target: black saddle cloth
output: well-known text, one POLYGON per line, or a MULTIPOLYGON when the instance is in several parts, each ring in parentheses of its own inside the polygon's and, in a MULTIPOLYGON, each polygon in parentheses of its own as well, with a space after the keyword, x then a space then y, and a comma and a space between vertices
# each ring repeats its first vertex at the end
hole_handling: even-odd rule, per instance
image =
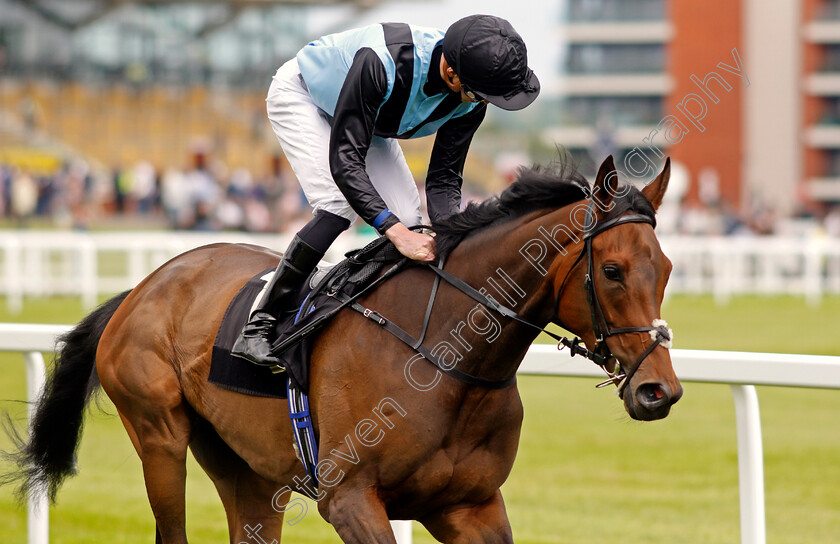
MULTIPOLYGON (((283 343, 314 322, 336 310, 343 300, 360 291, 378 277, 386 265, 404 258, 386 238, 380 237, 364 248, 348 253, 346 259, 332 268, 314 288, 309 287, 317 271, 302 285, 293 297, 293 311, 279 316, 275 346, 283 343)), ((247 323, 254 300, 264 286, 271 269, 267 269, 252 277, 237 293, 227 308, 214 342, 211 365, 208 381, 225 388, 245 394, 275 398, 286 398, 286 375, 273 373, 267 368, 230 356, 230 350, 242 328, 247 323)), ((277 355, 284 362, 289 378, 300 391, 308 392, 309 378, 309 363, 312 347, 319 334, 315 331, 277 355)))
POLYGON ((243 327, 247 323, 254 300, 265 285, 265 276, 274 270, 270 268, 252 277, 237 293, 229 304, 221 323, 214 342, 210 371, 208 381, 227 389, 250 395, 277 398, 286 398, 286 379, 284 375, 273 374, 268 368, 255 365, 241 359, 231 356, 230 351, 243 327))

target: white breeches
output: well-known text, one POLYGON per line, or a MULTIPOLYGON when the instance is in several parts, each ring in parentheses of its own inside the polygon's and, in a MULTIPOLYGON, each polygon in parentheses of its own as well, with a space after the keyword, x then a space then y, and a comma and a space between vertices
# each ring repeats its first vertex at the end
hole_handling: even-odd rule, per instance
MULTIPOLYGON (((274 76, 266 100, 269 120, 284 152, 311 206, 316 210, 325 210, 353 221, 358 217, 352 209, 332 178, 329 163, 329 145, 331 129, 327 115, 314 104, 300 74, 297 60, 293 58, 280 67, 274 76)), ((408 227, 421 223, 420 200, 417 187, 397 141, 373 136, 366 158, 366 170, 373 185, 391 211, 408 227)))

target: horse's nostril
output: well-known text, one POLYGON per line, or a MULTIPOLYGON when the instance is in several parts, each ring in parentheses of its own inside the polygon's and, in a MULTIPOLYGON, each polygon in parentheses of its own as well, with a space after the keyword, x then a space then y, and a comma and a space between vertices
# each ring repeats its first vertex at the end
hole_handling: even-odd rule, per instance
POLYGON ((670 393, 666 385, 657 383, 647 383, 639 386, 637 390, 636 397, 639 403, 646 408, 650 410, 655 409, 669 402, 670 393))

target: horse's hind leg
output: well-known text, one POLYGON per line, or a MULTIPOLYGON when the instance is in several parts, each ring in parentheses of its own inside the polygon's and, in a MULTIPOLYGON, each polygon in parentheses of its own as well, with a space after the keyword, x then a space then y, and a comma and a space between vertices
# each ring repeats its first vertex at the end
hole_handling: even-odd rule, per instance
POLYGON ((193 436, 190 447, 196 459, 214 483, 225 508, 230 536, 230 543, 235 544, 242 542, 280 542, 285 509, 291 492, 281 491, 282 486, 265 479, 252 470, 228 445, 221 440, 216 432, 205 420, 199 418, 194 421, 193 436))
POLYGON ((145 483, 150 504, 156 520, 156 542, 163 544, 186 544, 185 511, 186 454, 190 435, 190 414, 183 400, 179 381, 173 369, 161 359, 138 361, 136 357, 132 362, 124 365, 99 365, 99 375, 104 389, 115 405, 142 463, 145 483))

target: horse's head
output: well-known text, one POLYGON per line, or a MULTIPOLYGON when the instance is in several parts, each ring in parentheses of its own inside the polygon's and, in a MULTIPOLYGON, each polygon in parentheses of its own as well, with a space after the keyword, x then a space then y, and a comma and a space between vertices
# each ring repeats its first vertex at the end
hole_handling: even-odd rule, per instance
POLYGON ((666 417, 671 407, 682 395, 682 388, 672 368, 669 352, 670 332, 660 318, 660 308, 672 265, 661 249, 653 229, 653 214, 661 203, 670 177, 670 161, 666 162, 663 171, 640 192, 628 185, 619 186, 613 159, 609 157, 600 167, 585 214, 578 208, 587 223, 577 260, 566 259, 567 265, 558 267, 554 280, 557 297, 557 320, 582 338, 589 349, 607 357, 606 368, 615 372, 620 395, 630 416, 639 420, 654 420, 666 417))

